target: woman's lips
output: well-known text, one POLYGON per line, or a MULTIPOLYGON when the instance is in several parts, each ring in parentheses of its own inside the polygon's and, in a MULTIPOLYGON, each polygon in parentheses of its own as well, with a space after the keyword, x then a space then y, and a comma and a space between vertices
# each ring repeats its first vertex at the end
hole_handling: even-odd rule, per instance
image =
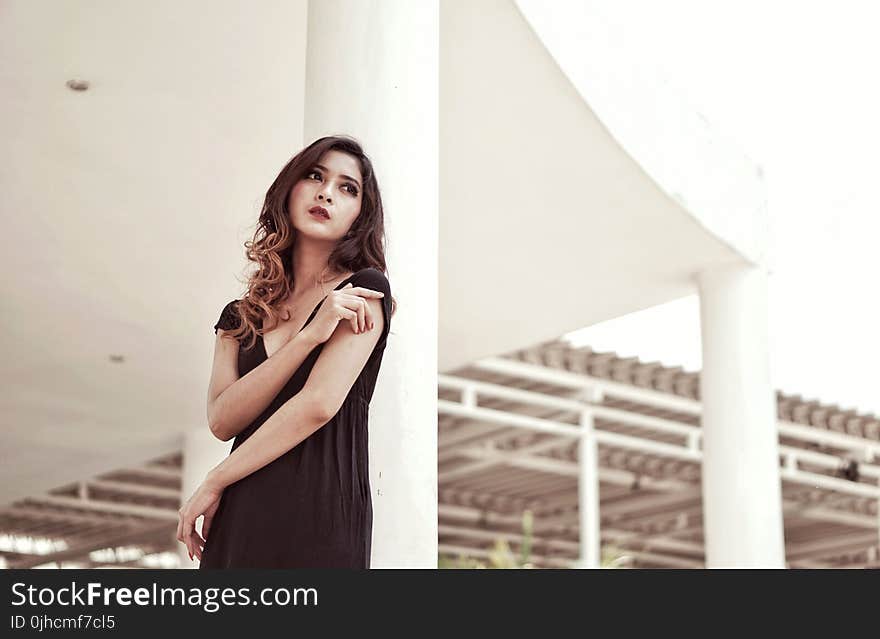
POLYGON ((317 208, 309 210, 310 215, 318 219, 325 221, 329 220, 329 216, 326 215, 319 209, 317 208))

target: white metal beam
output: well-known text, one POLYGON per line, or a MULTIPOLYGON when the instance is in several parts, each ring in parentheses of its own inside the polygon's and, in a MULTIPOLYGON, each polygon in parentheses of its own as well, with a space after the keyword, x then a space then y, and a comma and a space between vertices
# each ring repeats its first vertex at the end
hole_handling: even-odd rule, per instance
POLYGON ((91 499, 85 500, 73 497, 46 495, 43 495, 27 499, 34 502, 81 509, 151 518, 167 521, 179 521, 179 512, 175 510, 130 504, 95 500, 91 499))

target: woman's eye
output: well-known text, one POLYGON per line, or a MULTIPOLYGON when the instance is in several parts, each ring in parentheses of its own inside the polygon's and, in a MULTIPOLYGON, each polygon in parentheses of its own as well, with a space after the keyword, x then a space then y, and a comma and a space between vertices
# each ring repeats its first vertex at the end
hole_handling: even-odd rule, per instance
MULTIPOLYGON (((356 186, 350 183, 346 183, 344 186, 354 196, 358 195, 358 190, 356 186)), ((322 178, 321 173, 315 170, 310 172, 305 176, 308 178, 312 178, 314 175, 319 180, 322 178)))

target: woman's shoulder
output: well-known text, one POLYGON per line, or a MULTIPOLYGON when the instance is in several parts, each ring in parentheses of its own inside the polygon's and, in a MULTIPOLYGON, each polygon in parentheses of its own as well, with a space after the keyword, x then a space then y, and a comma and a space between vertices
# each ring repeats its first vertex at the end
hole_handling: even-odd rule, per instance
POLYGON ((383 348, 387 337, 390 331, 391 318, 394 313, 394 306, 392 302, 392 294, 390 285, 387 275, 380 270, 374 267, 367 267, 356 272, 351 278, 351 282, 353 286, 359 286, 372 290, 381 292, 384 294, 381 298, 381 306, 383 310, 384 320, 384 325, 382 333, 376 346, 376 350, 383 348))
POLYGON ((228 302, 222 309, 218 320, 214 327, 215 335, 218 329, 229 330, 235 329, 239 323, 238 304, 241 300, 235 299, 228 302))
POLYGON ((374 267, 366 267, 356 272, 351 276, 350 280, 353 286, 361 286, 383 292, 387 295, 390 295, 390 283, 386 274, 374 267))
POLYGON ((238 314, 238 307, 242 300, 238 299, 234 299, 230 301, 223 307, 222 312, 229 313, 236 315, 238 314))

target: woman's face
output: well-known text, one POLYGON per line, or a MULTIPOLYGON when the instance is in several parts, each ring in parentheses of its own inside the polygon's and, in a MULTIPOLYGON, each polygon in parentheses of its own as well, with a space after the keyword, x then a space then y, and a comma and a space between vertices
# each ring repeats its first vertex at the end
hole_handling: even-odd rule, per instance
POLYGON ((291 190, 288 203, 292 224, 296 231, 312 238, 336 241, 344 236, 360 213, 362 198, 362 179, 358 160, 346 153, 334 149, 325 153, 316 165, 310 167, 304 178, 297 182, 291 190), (317 206, 324 208, 330 218, 312 214, 309 210, 317 206))

